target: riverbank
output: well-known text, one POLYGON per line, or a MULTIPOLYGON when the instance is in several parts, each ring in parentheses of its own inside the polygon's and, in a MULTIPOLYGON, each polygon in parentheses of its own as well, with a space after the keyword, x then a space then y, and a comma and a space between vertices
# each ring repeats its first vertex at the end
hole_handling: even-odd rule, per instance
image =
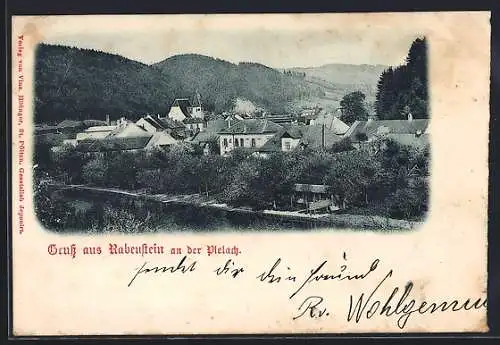
POLYGON ((216 211, 215 216, 249 217, 261 220, 268 220, 275 223, 286 222, 296 224, 301 227, 312 228, 332 228, 365 229, 385 231, 410 230, 422 225, 422 222, 417 222, 395 219, 379 216, 352 214, 308 214, 291 211, 286 211, 268 210, 258 211, 243 207, 235 207, 225 204, 220 204, 214 199, 199 194, 179 195, 150 194, 145 191, 130 191, 113 188, 107 188, 84 185, 71 185, 51 183, 51 188, 55 191, 76 191, 80 194, 90 196, 98 197, 103 200, 116 197, 149 202, 166 205, 173 205, 176 207, 182 207, 183 205, 189 209, 204 209, 216 211))

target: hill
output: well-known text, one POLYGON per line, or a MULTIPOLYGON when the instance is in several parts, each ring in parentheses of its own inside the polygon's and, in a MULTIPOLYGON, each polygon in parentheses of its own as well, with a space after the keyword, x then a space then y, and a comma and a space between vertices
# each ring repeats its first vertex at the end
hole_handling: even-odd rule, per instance
POLYGON ((328 65, 316 68, 294 69, 306 73, 284 73, 261 64, 246 62, 236 64, 216 58, 194 54, 175 55, 151 66, 116 55, 93 50, 53 45, 41 44, 37 49, 35 72, 35 122, 40 123, 56 123, 64 120, 105 119, 107 113, 112 120, 124 116, 131 119, 137 119, 145 113, 166 113, 175 98, 182 97, 192 98, 197 91, 200 95, 204 106, 208 111, 221 112, 233 108, 236 99, 246 100, 273 113, 297 110, 300 106, 314 104, 326 105, 334 107, 346 93, 354 89, 369 90, 368 100, 376 86, 382 67, 372 66, 328 65))
POLYGON ((301 73, 305 75, 305 81, 313 85, 319 86, 324 90, 326 98, 340 102, 343 96, 354 91, 362 91, 366 96, 367 103, 372 107, 375 100, 377 89, 377 83, 382 73, 389 66, 379 65, 372 65, 330 64, 317 67, 296 68, 288 69, 296 73, 301 73))
POLYGON ((169 108, 173 90, 179 89, 178 83, 174 80, 156 73, 150 66, 119 56, 98 51, 42 44, 37 47, 35 70, 35 122, 56 123, 66 119, 80 120, 89 119, 105 119, 107 113, 113 120, 122 116, 133 118, 147 112, 155 113, 164 111, 169 108))
POLYGON ((180 82, 184 94, 191 95, 199 92, 206 108, 217 112, 232 108, 236 98, 246 99, 258 106, 273 112, 281 112, 285 111, 288 103, 293 100, 314 97, 324 97, 324 91, 319 87, 315 87, 305 81, 301 78, 285 75, 279 71, 260 64, 249 62, 242 62, 235 64, 222 60, 195 54, 185 54, 171 57, 154 65, 162 74, 180 82))

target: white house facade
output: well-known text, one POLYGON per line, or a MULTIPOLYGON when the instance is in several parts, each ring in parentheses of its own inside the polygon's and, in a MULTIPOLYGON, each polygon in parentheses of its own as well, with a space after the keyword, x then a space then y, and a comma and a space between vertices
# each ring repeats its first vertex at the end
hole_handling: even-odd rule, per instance
POLYGON ((283 128, 279 125, 264 119, 250 119, 248 120, 243 120, 236 123, 230 127, 219 132, 219 138, 220 154, 224 156, 236 148, 240 147, 247 148, 257 148, 261 147, 279 131, 283 128))
POLYGON ((301 138, 282 137, 281 140, 281 151, 286 152, 292 151, 293 150, 299 145, 300 139, 301 138))

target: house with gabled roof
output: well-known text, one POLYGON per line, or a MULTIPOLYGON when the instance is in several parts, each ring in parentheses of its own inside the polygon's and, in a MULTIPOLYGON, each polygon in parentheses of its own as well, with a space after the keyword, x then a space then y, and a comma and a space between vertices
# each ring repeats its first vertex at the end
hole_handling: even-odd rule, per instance
POLYGON ((406 120, 376 120, 370 119, 367 121, 355 121, 344 136, 349 138, 351 142, 357 146, 371 142, 377 139, 388 138, 409 146, 426 146, 428 139, 427 128, 429 124, 429 119, 413 119, 410 113, 406 120))
POLYGON ((304 127, 302 138, 300 140, 299 145, 302 149, 306 148, 315 150, 322 149, 330 149, 333 145, 342 140, 342 136, 338 135, 332 130, 328 128, 324 125, 310 125, 304 127))
POLYGON ((150 133, 153 133, 162 131, 166 130, 165 126, 164 125, 160 120, 158 116, 156 116, 146 115, 138 120, 135 124, 142 128, 146 131, 150 133))
POLYGON ((134 152, 139 151, 144 149, 153 136, 152 134, 149 134, 145 136, 127 137, 110 137, 102 139, 95 140, 91 139, 86 139, 79 141, 75 148, 79 151, 88 154, 97 154, 101 153, 121 151, 134 152))
POLYGON ((198 132, 204 130, 206 127, 206 122, 204 119, 197 117, 192 117, 190 118, 186 118, 183 122, 187 129, 193 132, 198 132))
POLYGON ((274 152, 288 152, 294 150, 298 146, 301 139, 303 135, 304 127, 306 126, 289 125, 285 126, 279 131, 262 146, 254 150, 260 154, 268 154, 274 152))
POLYGON ((163 132, 157 132, 153 134, 151 138, 148 142, 145 147, 146 150, 155 149, 164 149, 172 146, 176 144, 177 144, 178 141, 174 138, 167 132, 165 131, 161 131, 163 132))
POLYGON ((322 148, 329 149, 336 143, 340 141, 342 137, 336 134, 331 130, 322 125, 289 125, 284 127, 278 133, 267 141, 263 146, 254 150, 260 155, 266 155, 273 152, 288 152, 297 149, 303 149, 307 148, 317 150, 322 148))
POLYGON ((284 127, 266 119, 245 119, 239 121, 224 129, 218 132, 219 136, 220 154, 225 155, 237 147, 243 147, 255 149, 262 146, 284 127))
POLYGON ((325 114, 320 114, 315 118, 310 121, 309 125, 325 125, 326 128, 332 130, 335 134, 340 135, 344 135, 348 131, 350 127, 340 119, 334 115, 330 113, 323 113, 325 114))
POLYGON ((146 115, 137 121, 136 124, 144 129, 149 132, 152 133, 163 131, 173 132, 174 131, 187 128, 182 122, 171 119, 167 117, 163 117, 163 118, 158 115, 154 116, 152 115, 146 115))
POLYGON ((168 113, 167 117, 173 120, 184 122, 184 120, 191 118, 197 118, 204 119, 204 114, 199 96, 198 96, 197 100, 197 104, 192 105, 189 99, 185 98, 178 98, 174 100, 168 113))
POLYGON ((190 102, 189 99, 185 98, 180 98, 182 99, 175 99, 173 103, 172 104, 167 116, 170 119, 182 122, 183 121, 187 118, 191 118, 191 109, 192 107, 190 102))

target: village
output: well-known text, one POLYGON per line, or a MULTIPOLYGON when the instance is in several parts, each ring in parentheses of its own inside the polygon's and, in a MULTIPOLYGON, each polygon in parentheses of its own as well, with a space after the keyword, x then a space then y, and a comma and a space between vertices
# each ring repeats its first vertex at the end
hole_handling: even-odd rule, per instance
MULTIPOLYGON (((389 139, 403 145, 421 149, 428 147, 429 119, 413 119, 410 112, 405 120, 377 120, 370 116, 367 121, 355 121, 349 126, 334 114, 317 107, 305 109, 298 115, 268 114, 264 112, 246 113, 227 112, 215 116, 204 111, 199 95, 195 95, 194 102, 187 98, 175 99, 166 114, 147 114, 134 121, 122 117, 112 122, 108 115, 105 120, 89 120, 79 121, 65 120, 54 126, 37 126, 35 130, 36 139, 52 142, 51 151, 55 153, 69 147, 88 157, 105 157, 110 154, 128 152, 143 152, 147 154, 157 151, 167 151, 175 147, 186 145, 197 147, 204 156, 216 155, 227 158, 234 150, 244 149, 249 157, 267 159, 273 154, 309 150, 315 151, 330 150, 335 147, 343 147, 342 143, 347 143, 350 148, 357 150, 368 147, 373 148, 375 143, 379 143, 389 139), (52 141, 48 138, 58 138, 52 141)), ((333 187, 320 180, 315 183, 295 183, 290 198, 290 206, 285 211, 274 205, 265 212, 295 216, 316 217, 346 208, 345 201, 340 202, 333 187)))

